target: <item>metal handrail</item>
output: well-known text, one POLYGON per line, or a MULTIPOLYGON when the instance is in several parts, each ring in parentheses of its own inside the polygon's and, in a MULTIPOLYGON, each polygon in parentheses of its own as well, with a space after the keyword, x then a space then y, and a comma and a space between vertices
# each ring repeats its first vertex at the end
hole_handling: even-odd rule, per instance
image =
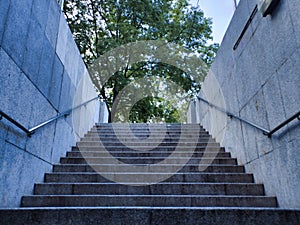
POLYGON ((97 99, 101 99, 100 98, 98 95, 97 97, 95 97, 77 106, 65 111, 61 113, 56 116, 55 116, 40 124, 30 129, 29 130, 30 134, 32 134, 38 129, 58 119, 62 117, 66 117, 73 111, 81 107, 86 105, 91 102, 97 99))
POLYGON ((245 123, 262 131, 264 135, 268 136, 270 138, 274 133, 293 120, 297 118, 300 120, 300 111, 286 120, 276 127, 270 131, 254 123, 240 117, 218 106, 213 104, 199 96, 196 97, 199 99, 199 100, 204 102, 210 106, 215 108, 219 111, 223 112, 224 113, 228 116, 232 118, 235 118, 245 123))
POLYGON ((18 122, 17 121, 13 119, 5 113, 4 112, 0 110, 0 121, 3 117, 13 124, 23 131, 28 135, 31 135, 31 132, 18 122))
POLYGON ((298 112, 286 120, 270 131, 269 132, 267 135, 269 136, 267 137, 271 137, 273 133, 274 133, 286 125, 293 120, 297 118, 299 121, 300 119, 300 111, 298 112))
POLYGON ((71 112, 81 107, 86 105, 91 102, 95 100, 100 99, 100 96, 97 96, 77 106, 65 111, 61 113, 34 127, 29 129, 25 128, 25 127, 15 120, 13 119, 5 113, 0 110, 0 119, 1 121, 2 117, 6 118, 6 119, 19 128, 26 133, 29 137, 38 129, 58 119, 62 117, 66 117, 71 114, 71 112))

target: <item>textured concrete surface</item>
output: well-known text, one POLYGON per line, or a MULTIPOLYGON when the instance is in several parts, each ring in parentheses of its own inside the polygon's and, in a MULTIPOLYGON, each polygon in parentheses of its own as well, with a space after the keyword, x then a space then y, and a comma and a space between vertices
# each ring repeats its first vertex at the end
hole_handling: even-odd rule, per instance
MULTIPOLYGON (((78 104, 97 96, 87 72, 63 15, 60 10, 56 0, 21 0, 15 1, 8 0, 0 2, 0 88, 1 110, 29 129, 78 104)), ((0 120, 0 167, 1 187, 0 207, 16 207, 20 205, 20 199, 22 195, 32 193, 33 189, 32 184, 43 180, 43 174, 50 171, 52 164, 59 162, 60 157, 74 145, 80 134, 91 128, 99 120, 99 102, 95 101, 87 105, 80 112, 80 117, 77 112, 66 118, 62 118, 38 130, 29 138, 20 130, 6 120, 0 120)))
POLYGON ((144 224, 148 225, 165 224, 186 224, 193 225, 200 224, 213 225, 217 224, 230 225, 238 225, 242 224, 249 225, 256 225, 265 224, 280 225, 284 224, 289 225, 295 225, 299 224, 300 218, 300 211, 272 209, 252 209, 234 208, 230 209, 220 208, 182 208, 171 207, 167 208, 151 207, 118 207, 100 208, 60 208, 14 209, 0 210, 0 218, 2 218, 2 224, 6 225, 11 224, 38 224, 48 225, 61 224, 111 224, 115 225, 122 224, 144 224))
MULTIPOLYGON (((281 1, 273 14, 263 17, 258 11, 246 32, 237 49, 233 50, 235 44, 257 2, 253 0, 241 0, 224 38, 216 58, 212 66, 207 79, 199 95, 217 105, 223 107, 215 96, 219 90, 225 98, 225 109, 268 130, 272 129, 300 110, 300 33, 299 24, 300 8, 298 0, 291 0, 281 1), (212 74, 217 78, 212 84, 212 74)), ((228 118, 226 124, 212 114, 215 112, 202 102, 198 102, 193 116, 197 123, 201 123, 211 134, 237 158, 238 162, 246 167, 247 172, 253 173, 256 181, 264 183, 267 194, 276 195, 280 207, 300 207, 299 189, 296 184, 300 182, 300 171, 299 167, 300 161, 299 152, 300 128, 299 121, 295 120, 277 132, 269 139, 259 130, 237 120, 228 118), (220 139, 220 133, 221 129, 225 129, 224 137, 220 139)))
POLYGON ((149 135, 149 128, 147 124, 130 124, 135 137, 128 137, 131 132, 125 129, 125 124, 97 124, 71 151, 67 152, 67 157, 61 157, 59 165, 55 165, 52 173, 45 173, 44 183, 35 183, 33 195, 23 195, 21 207, 96 207, 103 206, 110 207, 114 206, 173 207, 255 207, 277 207, 275 196, 265 196, 263 185, 254 183, 253 175, 246 173, 242 167, 237 165, 237 161, 207 134, 199 125, 189 124, 167 124, 167 132, 162 124, 153 124, 151 130, 151 137, 156 134, 155 138, 147 139, 135 138, 149 135), (186 152, 194 146, 192 155, 187 156, 186 152), (127 137, 120 143, 119 136, 127 137), (184 131, 184 140, 177 138, 183 135, 184 131), (149 151, 142 151, 146 145, 149 151), (165 136, 161 143, 160 136, 165 136), (100 147, 101 142, 106 147, 100 147), (114 131, 118 130, 118 137, 114 131), (200 165, 205 167, 199 170, 200 165), (94 140, 97 135, 99 140, 94 140))

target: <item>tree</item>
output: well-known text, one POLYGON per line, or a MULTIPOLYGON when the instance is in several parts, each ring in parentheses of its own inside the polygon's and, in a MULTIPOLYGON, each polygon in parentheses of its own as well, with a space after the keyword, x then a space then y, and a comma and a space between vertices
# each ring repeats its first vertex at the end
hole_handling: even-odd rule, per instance
MULTIPOLYGON (((145 40, 162 40, 182 46, 196 52, 207 65, 211 64, 218 48, 217 44, 208 45, 207 42, 212 39, 211 34, 211 20, 204 17, 203 12, 198 8, 190 6, 186 0, 119 0, 115 1, 109 0, 67 0, 65 3, 65 14, 70 27, 85 62, 88 66, 101 55, 117 47, 131 42, 145 40)), ((126 66, 111 77, 108 82, 100 88, 99 92, 108 105, 110 110, 120 91, 134 79, 146 76, 159 76, 171 79, 183 88, 192 98, 200 89, 200 84, 194 80, 192 75, 185 72, 175 67, 152 61, 146 61, 126 66)), ((133 108, 133 111, 130 116, 131 121, 140 122, 144 122, 157 116, 167 117, 166 122, 174 122, 178 119, 176 109, 172 109, 169 103, 162 104, 162 98, 150 97, 138 102, 133 108), (165 111, 161 107, 166 107, 165 111)))

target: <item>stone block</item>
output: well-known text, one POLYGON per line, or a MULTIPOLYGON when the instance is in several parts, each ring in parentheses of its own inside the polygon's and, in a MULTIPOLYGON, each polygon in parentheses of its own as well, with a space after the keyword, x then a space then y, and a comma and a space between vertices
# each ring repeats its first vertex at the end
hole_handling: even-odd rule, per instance
POLYGON ((29 33, 28 36, 26 44, 26 49, 24 61, 22 65, 22 68, 26 74, 30 79, 32 82, 37 83, 39 75, 39 67, 41 63, 41 58, 43 47, 44 32, 40 25, 36 19, 32 19, 30 23, 29 33))
POLYGON ((250 53, 250 49, 245 49, 243 54, 241 58, 240 57, 236 64, 233 73, 234 79, 236 83, 238 101, 239 103, 239 109, 243 108, 249 101, 258 91, 260 88, 259 74, 254 73, 253 70, 254 65, 253 59, 250 53))
POLYGON ((278 69, 282 63, 286 61, 290 56, 294 52, 297 45, 297 40, 294 32, 293 31, 295 26, 293 24, 289 12, 288 1, 280 1, 275 12, 272 14, 269 26, 270 26, 270 35, 272 46, 271 50, 274 58, 274 64, 278 69))
POLYGON ((259 81, 258 85, 261 86, 265 83, 268 78, 276 72, 275 60, 272 51, 273 46, 271 41, 268 40, 272 37, 269 24, 264 20, 263 22, 259 24, 253 34, 253 38, 249 44, 249 52, 251 59, 252 68, 251 73, 255 76, 253 77, 259 81))
POLYGON ((66 152, 71 150, 71 146, 75 146, 75 136, 74 136, 72 127, 66 122, 64 118, 62 118, 56 122, 56 128, 53 145, 52 152, 52 157, 51 162, 54 163, 58 163, 60 159, 60 157, 65 156, 66 152))
MULTIPOLYGON (((267 138, 262 131, 251 126, 245 123, 242 123, 243 138, 245 146, 246 156, 248 162, 257 159, 262 152, 269 152, 272 148, 272 146, 266 146, 262 149, 260 149, 263 144, 259 144, 263 140, 267 138)), ((263 96, 262 91, 259 91, 241 111, 240 114, 241 118, 245 119, 266 129, 269 129, 269 127, 267 119, 267 115, 263 96)))
POLYGON ((299 139, 294 141, 290 142, 280 148, 275 149, 273 156, 274 162, 272 166, 275 168, 274 176, 277 176, 272 187, 271 185, 269 188, 275 189, 279 204, 280 207, 290 207, 299 208, 300 204, 299 199, 299 192, 298 190, 300 178, 299 173, 299 164, 300 158, 297 150, 297 146, 299 146, 299 139))
POLYGON ((16 127, 12 124, 11 125, 8 130, 6 139, 5 140, 5 141, 18 147, 21 149, 25 149, 26 144, 28 137, 26 133, 25 133, 21 130, 16 127))
POLYGON ((230 74, 230 75, 224 82, 221 88, 225 103, 225 107, 224 108, 229 112, 236 114, 238 114, 239 110, 239 104, 237 92, 237 84, 233 75, 234 74, 230 74))
POLYGON ((69 97, 70 92, 71 80, 68 74, 67 74, 65 70, 63 74, 62 85, 60 99, 59 107, 59 111, 62 112, 67 110, 71 108, 72 106, 72 101, 70 101, 70 95, 69 97))
POLYGON ((58 112, 60 99, 61 93, 62 84, 63 74, 63 66, 60 60, 57 55, 55 55, 53 67, 53 71, 51 80, 50 84, 49 95, 49 100, 51 103, 56 109, 58 112))
POLYGON ((217 95, 220 87, 219 83, 215 76, 211 73, 209 73, 206 77, 203 84, 202 89, 203 94, 205 95, 205 99, 208 101, 213 102, 214 97, 217 95))
POLYGON ((56 47, 58 35, 59 25, 61 12, 56 1, 50 1, 50 3, 47 22, 46 29, 45 33, 53 49, 57 48, 56 47))
POLYGON ((6 185, 0 185, 1 189, 0 206, 3 207, 19 207, 20 203, 21 193, 19 192, 20 184, 19 183, 22 171, 22 167, 24 166, 24 151, 6 142, 3 156, 3 161, 0 174, 1 179, 1 183, 6 185))
POLYGON ((2 168, 4 152, 5 144, 5 140, 6 140, 9 127, 9 121, 6 121, 5 119, 1 119, 3 120, 0 120, 0 168, 2 168))
POLYGON ((279 85, 278 76, 275 74, 269 79, 263 87, 263 93, 266 107, 268 122, 270 126, 271 129, 275 128, 276 126, 286 119, 285 114, 283 102, 281 94, 280 86, 279 85))
POLYGON ((300 156, 298 150, 297 150, 300 145, 300 139, 298 135, 298 138, 293 140, 288 144, 287 149, 288 159, 286 163, 287 163, 289 170, 290 183, 293 183, 293 187, 292 189, 295 194, 295 196, 299 196, 294 199, 295 200, 297 200, 297 207, 299 207, 300 205, 300 198, 298 189, 298 185, 300 181, 300 175, 299 170, 300 156))
POLYGON ((32 13, 32 17, 36 19, 40 25, 44 33, 44 30, 45 32, 48 17, 49 7, 50 2, 54 2, 53 1, 45 0, 34 0, 33 2, 32 13))
POLYGON ((43 181, 44 171, 50 171, 51 167, 52 166, 31 155, 23 149, 17 147, 8 143, 7 143, 5 147, 5 151, 3 155, 3 162, 0 173, 3 179, 1 183, 6 185, 1 185, 1 194, 0 207, 19 207, 21 197, 25 194, 32 194, 33 188, 32 184, 35 182, 39 182, 43 181))
POLYGON ((300 19, 299 21, 300 15, 300 6, 298 0, 288 0, 289 9, 288 14, 289 12, 292 21, 293 27, 293 31, 295 32, 295 36, 297 41, 297 45, 299 48, 300 44, 300 19))
POLYGON ((38 87, 41 92, 47 97, 49 97, 49 93, 51 80, 53 72, 53 67, 55 55, 55 51, 52 47, 48 40, 45 38, 44 37, 43 44, 43 49, 41 57, 41 59, 39 67, 39 74, 37 82, 38 87))
POLYGON ((234 61, 232 53, 233 53, 233 49, 227 45, 219 50, 216 57, 215 63, 212 64, 212 69, 211 69, 214 76, 216 76, 216 78, 218 81, 220 86, 230 77, 234 68, 234 61), (219 56, 220 60, 216 60, 219 56))
POLYGON ((0 19, 1 17, 0 24, 0 47, 2 44, 2 40, 5 28, 6 19, 7 19, 8 12, 10 1, 11 0, 6 0, 8 1, 1 1, 0 4, 0 19))
POLYGON ((250 129, 247 124, 242 124, 242 130, 244 146, 246 159, 246 163, 248 163, 259 158, 258 148, 256 142, 256 136, 258 131, 254 128, 250 127, 250 129))
POLYGON ((298 50, 293 53, 286 62, 282 65, 278 71, 278 78, 280 86, 282 97, 282 98, 284 105, 284 109, 286 113, 286 117, 288 118, 298 112, 300 107, 299 101, 300 95, 300 51, 298 50))
POLYGON ((78 61, 83 59, 81 57, 79 58, 80 55, 76 45, 72 34, 68 28, 67 38, 67 41, 66 46, 67 44, 65 58, 64 63, 65 69, 68 73, 71 79, 71 82, 76 86, 80 79, 81 78, 78 78, 78 61))
POLYGON ((4 140, 6 139, 8 130, 9 128, 10 122, 3 118, 0 120, 0 138, 4 140))
POLYGON ((67 43, 68 32, 69 28, 63 14, 60 15, 59 27, 57 41, 56 48, 56 52, 63 64, 65 64, 65 57, 66 53, 67 43))
POLYGON ((266 136, 257 136, 256 138, 257 148, 259 156, 263 156, 267 154, 268 154, 273 151, 273 149, 272 140, 266 136))
POLYGON ((233 119, 228 118, 227 125, 224 137, 224 139, 222 142, 222 146, 226 147, 226 151, 230 152, 233 158, 237 158, 239 166, 240 165, 244 165, 246 162, 245 150, 244 145, 243 138, 242 134, 241 123, 239 120, 233 119))
MULTIPOLYGON (((77 55, 78 60, 77 65, 78 63, 77 72, 77 76, 76 85, 78 85, 78 84, 83 77, 85 77, 85 76, 89 78, 89 82, 92 84, 89 73, 88 72, 84 62, 81 55, 80 55, 78 51, 78 57, 77 55)), ((93 95, 95 91, 95 89, 93 85, 92 85, 93 91, 93 95)), ((77 46, 76 47, 77 49, 77 46)))
POLYGON ((267 114, 265 104, 265 99, 264 99, 262 90, 260 90, 249 102, 240 112, 240 116, 245 119, 258 125, 266 129, 269 129, 269 126, 267 118, 267 114))
POLYGON ((38 129, 27 142, 26 145, 26 150, 31 153, 50 163, 51 161, 52 150, 54 138, 55 130, 55 123, 50 123, 38 129))
POLYGON ((300 135, 299 136, 300 130, 300 120, 296 119, 295 119, 292 121, 287 125, 290 138, 290 141, 293 141, 299 139, 300 135))
POLYGON ((39 124, 44 122, 53 117, 56 116, 57 112, 56 111, 49 102, 39 91, 36 90, 30 93, 30 99, 32 99, 31 105, 32 105, 31 109, 30 114, 31 115, 29 120, 30 122, 30 127, 33 127, 39 124))
POLYGON ((5 65, 5 67, 0 67, 0 96, 2 104, 1 105, 1 110, 26 127, 28 123, 30 115, 31 104, 29 92, 35 93, 31 82, 27 78, 20 70, 10 57, 7 55, 5 51, 1 50, 0 53, 0 65, 5 65))
POLYGON ((30 20, 32 1, 23 0, 13 1, 10 5, 6 23, 2 44, 3 47, 7 52, 14 60, 18 66, 22 66, 21 65, 24 59, 25 52, 26 46, 26 41, 28 34, 30 20))

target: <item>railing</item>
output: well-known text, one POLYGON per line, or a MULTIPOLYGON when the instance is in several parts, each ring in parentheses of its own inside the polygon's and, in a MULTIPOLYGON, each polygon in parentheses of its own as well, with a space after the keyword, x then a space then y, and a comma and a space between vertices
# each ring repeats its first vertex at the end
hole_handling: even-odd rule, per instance
POLYGON ((271 137, 272 135, 273 134, 286 125, 290 122, 297 118, 299 121, 300 119, 300 111, 298 112, 283 122, 273 129, 267 133, 268 137, 271 137))
POLYGON ((29 137, 33 134, 34 134, 36 130, 62 117, 66 117, 70 115, 72 112, 73 111, 83 106, 87 105, 87 104, 100 98, 101 97, 97 96, 77 106, 65 111, 61 113, 34 127, 29 129, 27 129, 22 125, 18 122, 6 114, 4 112, 0 111, 0 120, 3 117, 26 133, 29 137))
POLYGON ((5 113, 0 110, 0 119, 1 121, 3 117, 16 126, 27 134, 27 135, 31 135, 30 131, 27 129, 22 125, 20 123, 13 119, 5 113))
POLYGON ((300 111, 295 114, 270 131, 254 123, 240 117, 218 106, 213 104, 199 96, 196 97, 201 101, 204 102, 210 106, 215 108, 219 111, 224 113, 228 116, 239 120, 253 127, 262 131, 264 135, 269 136, 267 137, 271 138, 273 134, 286 125, 293 120, 297 118, 300 120, 300 111))

